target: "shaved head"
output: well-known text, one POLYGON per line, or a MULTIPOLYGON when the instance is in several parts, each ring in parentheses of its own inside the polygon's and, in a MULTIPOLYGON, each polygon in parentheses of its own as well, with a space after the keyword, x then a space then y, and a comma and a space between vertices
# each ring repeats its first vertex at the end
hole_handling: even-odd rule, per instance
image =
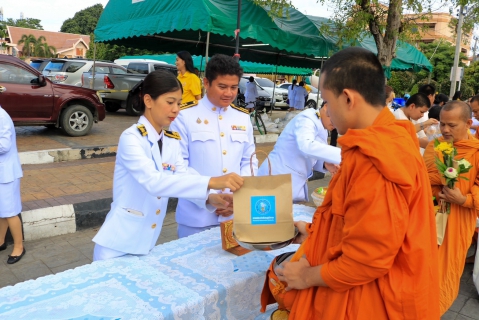
POLYGON ((456 109, 460 109, 460 118, 465 122, 472 119, 472 110, 470 106, 464 102, 456 100, 446 103, 442 108, 440 114, 442 115, 443 112, 451 111, 456 109))

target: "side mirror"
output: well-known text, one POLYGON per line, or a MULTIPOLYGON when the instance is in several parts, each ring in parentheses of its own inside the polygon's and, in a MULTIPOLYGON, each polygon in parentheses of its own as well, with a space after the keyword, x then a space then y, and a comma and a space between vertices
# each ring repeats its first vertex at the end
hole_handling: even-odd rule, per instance
POLYGON ((46 84, 46 80, 44 75, 39 75, 38 80, 38 84, 41 86, 45 86, 46 84))

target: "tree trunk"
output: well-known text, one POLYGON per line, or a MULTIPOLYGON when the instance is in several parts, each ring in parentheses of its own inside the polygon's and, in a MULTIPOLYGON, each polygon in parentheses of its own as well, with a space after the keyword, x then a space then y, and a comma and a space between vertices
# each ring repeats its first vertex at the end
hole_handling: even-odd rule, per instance
POLYGON ((389 3, 385 34, 381 32, 381 26, 384 22, 379 21, 378 15, 373 11, 376 10, 370 6, 371 2, 368 0, 361 0, 361 8, 370 14, 369 27, 376 44, 378 51, 378 58, 383 67, 389 68, 391 64, 392 60, 395 56, 396 44, 399 34, 399 30, 401 26, 402 0, 390 0, 389 3))

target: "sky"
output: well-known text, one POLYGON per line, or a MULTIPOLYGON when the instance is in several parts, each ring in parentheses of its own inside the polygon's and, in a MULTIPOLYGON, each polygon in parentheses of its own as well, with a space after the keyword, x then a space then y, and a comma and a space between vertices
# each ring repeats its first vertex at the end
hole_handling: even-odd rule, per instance
MULTIPOLYGON (((59 31, 64 21, 69 18, 73 17, 75 13, 86 8, 94 5, 100 3, 105 7, 109 0, 85 0, 75 1, 53 0, 1 0, 0 5, 3 9, 3 15, 5 20, 8 18, 19 19, 22 12, 25 18, 33 18, 40 19, 44 30, 51 31, 59 31)), ((300 11, 305 14, 319 16, 328 17, 332 15, 331 9, 328 11, 327 7, 317 3, 317 0, 292 0, 293 5, 300 11)), ((176 1, 174 0, 166 0, 169 1, 176 1)))

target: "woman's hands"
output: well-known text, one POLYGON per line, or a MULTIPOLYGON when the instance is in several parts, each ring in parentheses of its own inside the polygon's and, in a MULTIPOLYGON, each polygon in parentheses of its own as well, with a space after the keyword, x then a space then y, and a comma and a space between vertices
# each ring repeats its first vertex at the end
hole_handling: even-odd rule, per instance
POLYGON ((244 180, 242 177, 235 173, 231 173, 218 177, 211 177, 209 182, 208 184, 208 188, 218 190, 226 189, 227 188, 234 192, 241 188, 243 184, 244 180))

